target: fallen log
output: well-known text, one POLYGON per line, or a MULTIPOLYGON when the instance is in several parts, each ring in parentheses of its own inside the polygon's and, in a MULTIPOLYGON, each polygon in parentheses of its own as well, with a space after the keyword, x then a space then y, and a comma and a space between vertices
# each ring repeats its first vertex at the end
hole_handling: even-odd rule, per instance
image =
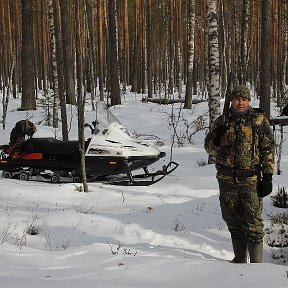
MULTIPOLYGON (((179 103, 183 103, 186 101, 183 99, 173 99, 161 98, 163 99, 157 98, 142 98, 142 102, 146 102, 145 103, 149 102, 161 104, 167 105, 170 104, 179 103)), ((192 98, 192 104, 197 104, 203 102, 207 102, 207 100, 206 99, 202 100, 195 99, 193 100, 192 98)))
POLYGON ((276 118, 271 118, 269 121, 271 126, 277 126, 275 125, 283 126, 287 126, 288 124, 288 117, 286 116, 280 116, 276 118))

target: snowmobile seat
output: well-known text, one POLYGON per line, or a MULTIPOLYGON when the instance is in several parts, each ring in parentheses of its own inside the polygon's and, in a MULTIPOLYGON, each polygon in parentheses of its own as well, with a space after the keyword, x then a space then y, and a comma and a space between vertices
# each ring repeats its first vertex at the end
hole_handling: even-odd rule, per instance
POLYGON ((61 154, 70 155, 75 153, 80 150, 79 149, 79 141, 67 141, 67 142, 59 140, 52 138, 33 138, 26 140, 21 146, 20 151, 26 153, 34 153, 36 152, 46 154, 61 154))

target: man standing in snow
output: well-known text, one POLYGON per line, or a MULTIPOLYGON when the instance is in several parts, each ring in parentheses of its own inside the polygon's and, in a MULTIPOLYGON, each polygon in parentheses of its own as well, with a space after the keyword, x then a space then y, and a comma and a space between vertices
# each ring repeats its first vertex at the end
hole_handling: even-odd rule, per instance
POLYGON ((236 263, 247 263, 247 255, 249 251, 250 263, 261 263, 263 252, 263 235, 264 237, 262 214, 263 203, 262 198, 268 195, 272 192, 272 177, 274 170, 274 150, 275 148, 273 136, 269 123, 260 109, 253 109, 250 105, 251 96, 248 88, 243 85, 238 85, 233 90, 230 96, 231 104, 224 124, 223 121, 223 115, 216 119, 205 139, 205 148, 209 155, 216 157, 217 180, 219 184, 220 196, 219 195, 222 216, 227 225, 231 235, 232 243, 235 256, 231 262, 236 263))

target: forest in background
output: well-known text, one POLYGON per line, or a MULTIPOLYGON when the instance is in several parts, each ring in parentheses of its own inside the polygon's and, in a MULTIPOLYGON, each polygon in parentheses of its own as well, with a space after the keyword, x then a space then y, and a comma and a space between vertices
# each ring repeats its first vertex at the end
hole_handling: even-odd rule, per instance
POLYGON ((5 114, 10 96, 22 98, 21 110, 36 109, 38 91, 44 91, 44 95, 53 103, 53 126, 57 126, 57 105, 60 105, 62 126, 65 130, 65 103, 83 105, 87 91, 91 94, 92 103, 98 98, 113 106, 121 103, 121 97, 128 87, 132 92, 147 94, 149 98, 185 98, 185 108, 191 108, 193 94, 201 94, 210 101, 210 121, 219 115, 220 98, 225 94, 229 73, 233 73, 235 83, 247 83, 260 99, 264 111, 269 111, 270 96, 282 107, 286 99, 288 40, 288 0, 161 0, 157 1, 143 0, 2 0, 0 5, 0 89, 3 94, 3 128, 5 128, 5 114))

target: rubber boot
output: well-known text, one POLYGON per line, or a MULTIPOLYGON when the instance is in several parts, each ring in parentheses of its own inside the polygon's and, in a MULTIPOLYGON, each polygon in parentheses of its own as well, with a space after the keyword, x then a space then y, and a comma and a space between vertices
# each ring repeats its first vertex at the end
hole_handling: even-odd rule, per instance
POLYGON ((248 248, 250 259, 250 263, 262 263, 263 255, 263 242, 258 243, 248 242, 248 248))
POLYGON ((247 241, 244 239, 232 238, 232 243, 235 257, 229 262, 233 263, 247 263, 247 241))

